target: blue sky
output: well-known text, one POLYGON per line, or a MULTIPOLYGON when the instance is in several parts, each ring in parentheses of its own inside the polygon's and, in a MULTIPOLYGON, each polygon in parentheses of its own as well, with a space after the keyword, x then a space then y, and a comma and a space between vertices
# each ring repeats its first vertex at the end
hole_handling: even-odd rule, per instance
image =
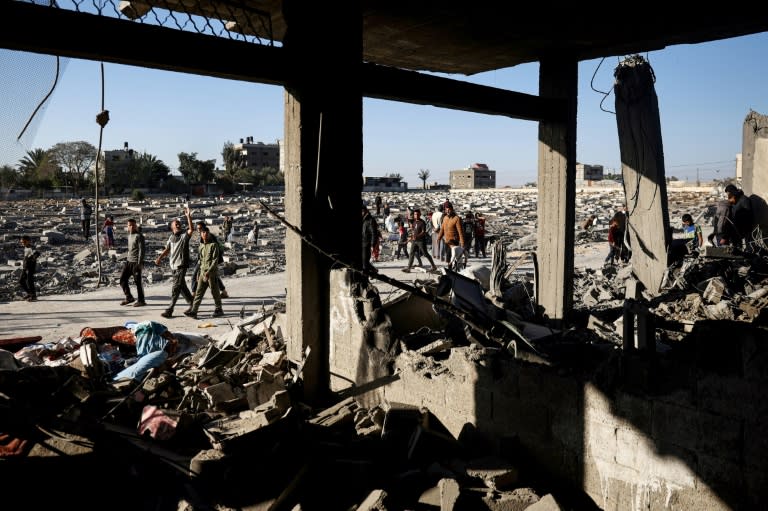
MULTIPOLYGON (((135 150, 152 153, 176 170, 179 152, 196 152, 199 159, 215 159, 220 166, 222 145, 247 137, 270 144, 283 137, 283 88, 105 63, 105 107, 112 117, 104 132, 102 150, 121 149, 125 141, 135 150)), ((697 173, 702 180, 734 176, 736 153, 741 152, 742 122, 750 110, 768 114, 768 66, 763 65, 768 51, 768 32, 755 35, 696 45, 678 45, 646 54, 655 72, 667 175, 695 181, 697 173)), ((450 171, 481 161, 497 171, 497 186, 519 185, 536 180, 537 150, 537 123, 380 100, 364 99, 364 176, 376 176, 397 171, 414 187, 421 185, 416 173, 423 168, 431 171, 430 181, 447 182, 450 171)), ((4 94, 6 116, 0 131, 0 163, 15 163, 29 148, 48 148, 59 142, 86 140, 98 146, 99 128, 94 119, 101 108, 101 74, 99 62, 63 59, 65 66, 55 91, 18 144, 16 138, 39 101, 43 98, 54 80, 55 58, 0 50, 0 93, 4 94)), ((591 80, 597 90, 611 91, 618 56, 582 62, 579 66, 578 134, 577 153, 578 162, 604 165, 607 170, 621 168, 615 116, 600 109, 603 95, 592 90, 591 80)), ((538 64, 530 64, 458 79, 537 95, 538 64)), ((614 110, 614 97, 611 93, 602 106, 614 110)))

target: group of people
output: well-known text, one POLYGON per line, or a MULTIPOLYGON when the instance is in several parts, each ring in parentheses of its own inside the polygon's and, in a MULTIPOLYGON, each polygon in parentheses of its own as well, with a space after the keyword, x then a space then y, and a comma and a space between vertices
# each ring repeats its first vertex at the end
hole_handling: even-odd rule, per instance
MULTIPOLYGON (((481 215, 468 211, 463 219, 456 213, 450 201, 446 201, 438 206, 424 218, 420 209, 408 207, 407 216, 394 216, 387 205, 384 209, 385 216, 384 226, 388 235, 387 240, 398 243, 395 258, 408 257, 408 266, 402 270, 410 273, 415 259, 422 268, 422 257, 426 257, 432 271, 437 270, 435 259, 453 266, 459 260, 466 261, 474 244, 475 257, 486 257, 485 218, 481 215)), ((375 215, 363 203, 362 210, 362 265, 365 270, 376 272, 373 262, 379 260, 381 242, 384 240, 375 215)), ((377 211, 381 211, 380 203, 377 199, 377 211)))
MULTIPOLYGON (((163 250, 155 260, 155 265, 160 266, 163 259, 168 256, 172 273, 171 302, 168 308, 160 315, 166 318, 173 317, 174 308, 181 295, 190 307, 184 311, 184 315, 196 319, 201 304, 206 291, 210 288, 214 303, 213 317, 223 317, 222 299, 228 296, 217 267, 223 260, 223 248, 203 220, 193 224, 189 207, 185 208, 186 228, 183 227, 179 219, 174 219, 171 223, 171 233, 163 250), (195 230, 201 235, 197 264, 193 273, 191 291, 186 285, 186 275, 190 264, 189 245, 195 230)), ((226 220, 232 217, 225 217, 224 236, 228 236, 226 220)), ((231 220, 228 228, 231 233, 231 220)), ((140 278, 137 282, 137 288, 140 284, 140 278)))
MULTIPOLYGON (((726 199, 719 201, 715 208, 712 220, 713 232, 706 238, 714 246, 730 246, 742 250, 746 249, 755 221, 752 206, 750 200, 743 191, 733 184, 725 186, 726 199)), ((626 205, 610 219, 608 234, 609 252, 605 260, 606 263, 613 264, 618 261, 628 262, 631 252, 626 235, 626 205)), ((698 253, 704 245, 704 239, 702 227, 694 222, 693 216, 687 213, 681 216, 682 236, 671 243, 670 254, 672 260, 680 260, 685 254, 698 253)), ((586 232, 591 230, 596 220, 596 215, 591 215, 582 224, 582 229, 586 232)))

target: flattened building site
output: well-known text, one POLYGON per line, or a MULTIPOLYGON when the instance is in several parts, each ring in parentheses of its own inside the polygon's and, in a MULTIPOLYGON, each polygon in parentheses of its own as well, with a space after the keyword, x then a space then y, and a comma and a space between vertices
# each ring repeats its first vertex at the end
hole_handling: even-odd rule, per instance
POLYGON ((0 316, 0 474, 9 508, 160 509, 386 510, 763 509, 768 501, 768 444, 762 435, 768 412, 762 398, 768 382, 768 250, 762 234, 768 225, 768 119, 758 112, 744 112, 741 180, 692 189, 668 187, 653 72, 641 56, 626 57, 617 67, 614 91, 624 184, 593 191, 576 187, 576 65, 587 58, 637 53, 673 44, 696 43, 768 30, 768 21, 738 11, 676 14, 635 13, 640 31, 606 22, 603 11, 588 12, 584 24, 573 25, 572 13, 533 6, 524 23, 510 8, 480 4, 427 6, 357 2, 342 8, 324 2, 108 1, 109 11, 19 1, 0 4, 0 47, 285 86, 284 191, 210 197, 154 195, 142 200, 96 195, 95 226, 111 215, 116 225, 114 242, 82 236, 76 199, 17 199, 0 203, 0 316), (526 190, 446 190, 362 193, 362 97, 426 104, 535 122, 539 125, 538 187, 526 190), (417 261, 408 273, 384 213, 374 216, 384 238, 371 270, 361 260, 360 202, 372 209, 378 194, 399 219, 446 209, 484 219, 486 247, 460 261, 417 261), (226 291, 221 314, 208 293, 195 314, 183 314, 184 297, 168 315, 174 269, 154 262, 164 249, 172 221, 202 220, 222 242, 218 270, 226 291), (531 62, 540 63, 538 96, 455 81, 419 71, 470 74, 531 62), (127 302, 118 282, 128 259, 127 220, 134 219, 145 239, 142 308, 127 302), (214 20, 230 31, 257 39, 243 41, 141 22, 159 12, 214 20), (37 297, 29 302, 17 291, 24 257, 23 234, 37 252, 37 297), (750 209, 749 227, 728 232, 717 206, 729 198, 732 224, 738 210, 750 209), (308 70, 319 63, 344 80, 320 81, 308 70), (330 236, 326 226, 345 224, 354 235, 330 236), (479 23, 495 30, 471 31, 479 23))

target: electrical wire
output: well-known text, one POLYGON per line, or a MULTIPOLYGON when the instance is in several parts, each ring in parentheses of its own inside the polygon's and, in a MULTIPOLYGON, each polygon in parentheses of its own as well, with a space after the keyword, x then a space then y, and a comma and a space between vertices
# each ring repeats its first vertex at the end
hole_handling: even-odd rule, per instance
POLYGON ((597 73, 600 67, 605 59, 605 57, 603 57, 598 64, 593 74, 590 82, 590 86, 592 90, 603 95, 603 97, 600 102, 599 106, 601 110, 607 113, 614 114, 615 116, 615 112, 603 108, 603 102, 607 99, 611 92, 607 92, 596 89, 594 85, 594 81, 597 73))

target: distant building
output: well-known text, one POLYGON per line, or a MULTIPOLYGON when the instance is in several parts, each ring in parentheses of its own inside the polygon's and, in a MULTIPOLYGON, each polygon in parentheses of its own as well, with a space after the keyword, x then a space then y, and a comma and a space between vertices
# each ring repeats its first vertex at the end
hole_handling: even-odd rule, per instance
POLYGON ((435 181, 431 183, 427 183, 427 184, 426 188, 430 190, 446 190, 450 189, 450 185, 446 184, 440 184, 436 181, 435 181))
POLYGON ((465 169, 450 171, 450 179, 449 181, 451 189, 481 189, 496 188, 496 170, 490 170, 486 164, 482 163, 475 163, 465 169))
POLYGON ((122 192, 125 188, 129 188, 133 183, 131 172, 131 167, 134 160, 135 151, 129 148, 128 142, 124 142, 124 148, 120 150, 108 150, 104 151, 104 181, 102 184, 105 190, 109 191, 122 192))
POLYGON ((578 163, 576 165, 576 180, 577 184, 582 184, 594 181, 603 181, 604 169, 602 165, 590 165, 578 163))
POLYGON ((265 167, 270 167, 281 171, 281 154, 279 142, 274 144, 265 144, 262 142, 253 143, 253 137, 246 137, 245 139, 241 138, 239 144, 233 144, 233 148, 240 157, 240 162, 243 167, 254 168, 259 170, 265 167))
POLYGON ((408 183, 397 177, 365 177, 364 179, 363 192, 374 192, 379 191, 383 192, 408 191, 408 183))

